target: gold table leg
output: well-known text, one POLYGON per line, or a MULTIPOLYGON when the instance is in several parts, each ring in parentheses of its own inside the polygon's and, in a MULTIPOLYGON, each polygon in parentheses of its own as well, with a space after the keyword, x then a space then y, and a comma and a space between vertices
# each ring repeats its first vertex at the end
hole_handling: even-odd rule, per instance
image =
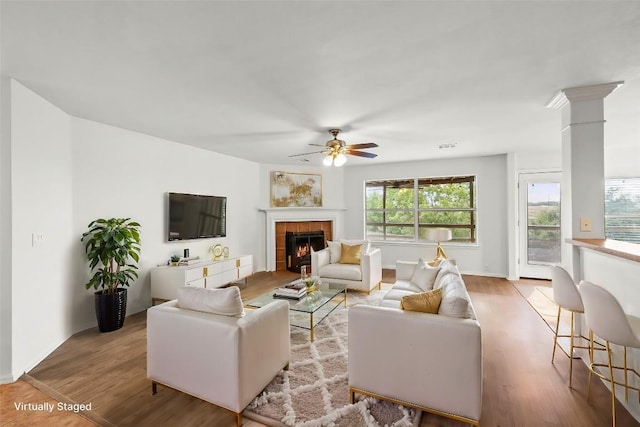
POLYGON ((310 313, 310 341, 313 342, 314 340, 314 334, 313 317, 313 313, 310 313))

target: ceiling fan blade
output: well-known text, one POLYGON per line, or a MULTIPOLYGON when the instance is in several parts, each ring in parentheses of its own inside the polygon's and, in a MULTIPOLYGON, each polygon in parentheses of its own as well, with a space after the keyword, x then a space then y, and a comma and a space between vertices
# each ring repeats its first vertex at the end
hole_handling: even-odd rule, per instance
POLYGON ((373 158, 377 157, 377 154, 359 151, 353 151, 349 150, 345 152, 347 154, 356 156, 369 158, 373 158))
POLYGON ((371 148, 375 148, 379 146, 375 143, 362 143, 360 144, 355 144, 347 146, 347 148, 352 149, 358 149, 371 148))
POLYGON ((314 146, 325 147, 326 147, 326 144, 321 144, 309 143, 308 145, 314 146))
POLYGON ((327 151, 325 150, 320 150, 322 151, 318 151, 312 152, 299 154, 287 156, 290 157, 296 157, 310 155, 315 154, 324 153, 327 151))

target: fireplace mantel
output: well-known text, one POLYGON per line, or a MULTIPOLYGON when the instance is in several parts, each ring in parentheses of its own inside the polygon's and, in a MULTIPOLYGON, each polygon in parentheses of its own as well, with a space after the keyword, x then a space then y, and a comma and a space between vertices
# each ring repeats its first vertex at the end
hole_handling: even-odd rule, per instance
POLYGON ((346 210, 345 208, 266 208, 258 210, 265 213, 266 219, 265 224, 266 228, 265 232, 266 254, 266 267, 267 271, 276 271, 276 256, 275 252, 276 244, 276 222, 286 221, 290 222, 301 221, 332 221, 332 234, 334 237, 342 235, 342 227, 343 215, 346 210))

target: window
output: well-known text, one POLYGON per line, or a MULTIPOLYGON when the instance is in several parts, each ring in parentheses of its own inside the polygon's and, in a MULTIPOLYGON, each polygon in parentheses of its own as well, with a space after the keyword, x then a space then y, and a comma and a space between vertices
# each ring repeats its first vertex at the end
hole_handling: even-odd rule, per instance
POLYGON ((640 178, 627 178, 623 179, 605 179, 605 234, 607 238, 635 243, 640 243, 640 178))
POLYGON ((366 238, 372 240, 407 241, 424 241, 427 228, 442 227, 451 229, 454 241, 469 242, 476 242, 475 176, 464 177, 428 178, 376 181, 365 182, 365 202, 366 238))

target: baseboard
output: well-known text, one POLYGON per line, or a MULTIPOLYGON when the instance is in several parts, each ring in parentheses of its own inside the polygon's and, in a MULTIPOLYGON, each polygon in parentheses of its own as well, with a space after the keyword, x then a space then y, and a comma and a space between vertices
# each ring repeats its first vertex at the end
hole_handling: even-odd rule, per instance
POLYGON ((488 277, 503 278, 507 279, 505 274, 486 272, 482 272, 464 271, 459 272, 464 275, 483 276, 488 277))
POLYGON ((0 375, 0 384, 9 384, 14 382, 17 381, 18 378, 16 378, 11 374, 0 375))

